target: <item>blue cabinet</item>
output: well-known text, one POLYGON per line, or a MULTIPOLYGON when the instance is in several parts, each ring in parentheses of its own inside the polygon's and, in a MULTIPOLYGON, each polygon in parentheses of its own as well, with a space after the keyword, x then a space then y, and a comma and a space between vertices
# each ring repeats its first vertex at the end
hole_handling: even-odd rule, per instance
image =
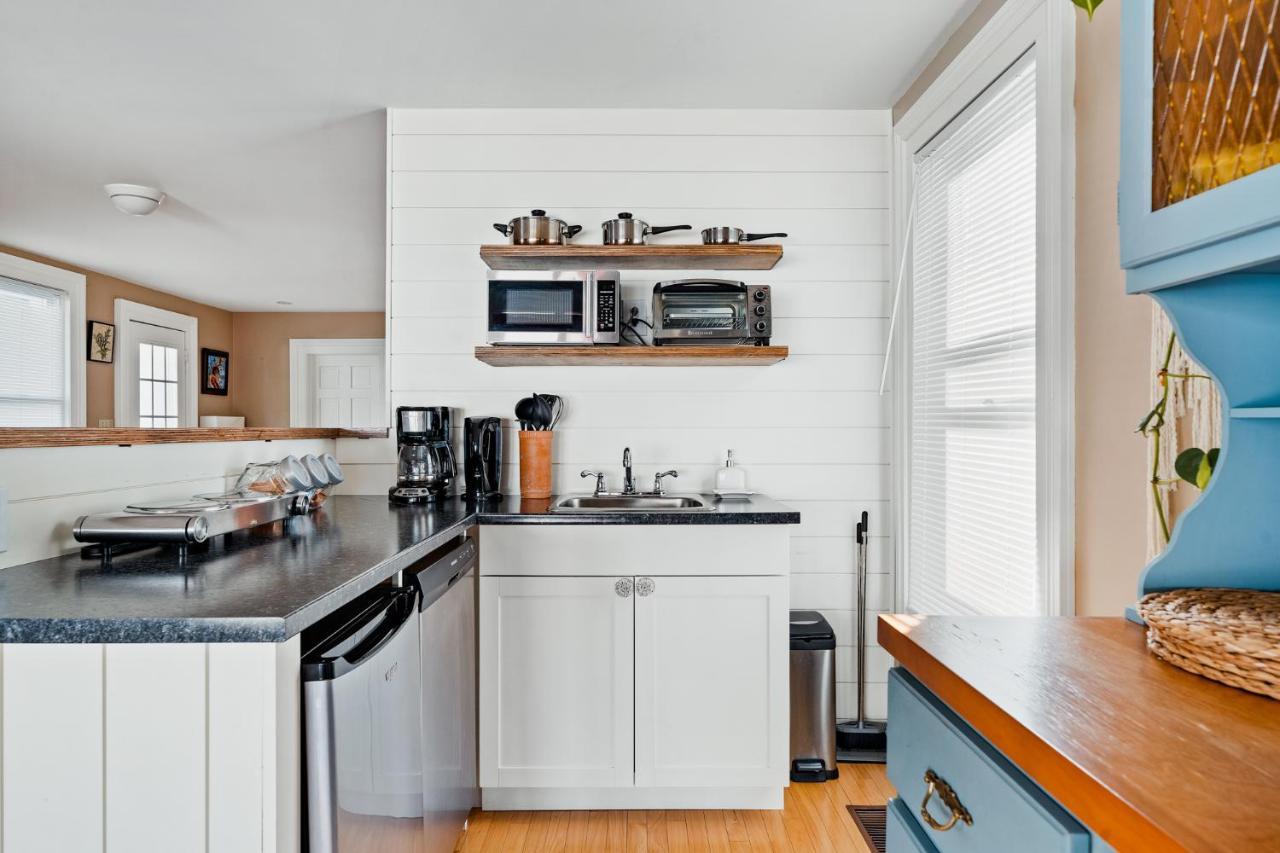
POLYGON ((1091 833, 902 668, 894 668, 889 677, 888 777, 900 799, 895 805, 900 825, 894 835, 901 840, 889 850, 936 850, 940 853, 997 853, 1034 850, 1040 853, 1084 853, 1090 849, 1091 833))
POLYGON ((1280 36, 1269 21, 1274 5, 1264 0, 1127 0, 1123 5, 1122 86, 1122 146, 1120 199, 1121 258, 1129 293, 1150 293, 1170 315, 1183 347, 1218 381, 1225 412, 1222 451, 1214 478, 1195 505, 1182 515, 1167 550, 1145 569, 1137 594, 1184 587, 1280 588, 1280 451, 1280 167, 1280 65, 1276 65, 1280 36))
POLYGON ((1271 5, 1263 0, 1126 0, 1123 6, 1121 178, 1119 204, 1122 261, 1130 292, 1144 292, 1248 268, 1280 258, 1280 170, 1273 165, 1280 157, 1280 122, 1275 113, 1280 91, 1280 69, 1275 68, 1276 35, 1267 19, 1271 5))

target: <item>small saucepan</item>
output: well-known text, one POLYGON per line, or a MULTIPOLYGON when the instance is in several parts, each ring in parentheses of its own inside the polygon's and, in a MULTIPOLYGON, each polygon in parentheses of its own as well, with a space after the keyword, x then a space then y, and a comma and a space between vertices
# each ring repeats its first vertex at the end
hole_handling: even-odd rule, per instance
POLYGON ((634 218, 631 212, 620 212, 616 218, 602 223, 603 241, 604 245, 644 245, 648 236, 679 230, 691 230, 691 225, 651 226, 646 222, 634 218))
POLYGON ((733 227, 714 227, 701 230, 702 242, 706 245, 730 245, 774 237, 788 237, 786 233, 781 232, 771 233, 748 233, 739 228, 733 227))
POLYGON ((534 209, 530 215, 513 218, 506 224, 494 223, 494 229, 508 237, 512 245, 562 245, 582 230, 582 225, 568 225, 563 220, 547 216, 546 210, 534 209))

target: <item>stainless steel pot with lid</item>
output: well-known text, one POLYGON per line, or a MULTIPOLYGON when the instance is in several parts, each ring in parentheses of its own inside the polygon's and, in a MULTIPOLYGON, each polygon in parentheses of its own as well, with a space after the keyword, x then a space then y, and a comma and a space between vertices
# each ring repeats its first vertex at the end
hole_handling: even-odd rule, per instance
POLYGON ((691 230, 691 225, 651 226, 643 220, 635 219, 631 212, 619 212, 616 218, 602 223, 603 241, 604 245, 645 245, 647 236, 680 230, 691 230))
POLYGON ((701 230, 702 242, 706 245, 730 245, 773 237, 788 237, 787 233, 783 232, 769 233, 746 233, 741 228, 731 227, 714 227, 701 230))
POLYGON ((547 216, 546 210, 534 209, 529 216, 514 217, 506 224, 494 223, 494 229, 508 237, 512 245, 562 245, 582 230, 582 225, 568 225, 563 220, 547 216))

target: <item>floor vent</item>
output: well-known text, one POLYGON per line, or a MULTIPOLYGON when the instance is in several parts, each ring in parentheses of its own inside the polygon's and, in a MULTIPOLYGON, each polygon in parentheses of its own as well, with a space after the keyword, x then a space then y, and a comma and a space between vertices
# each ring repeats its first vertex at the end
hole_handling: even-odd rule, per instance
POLYGON ((886 831, 886 806, 861 806, 849 805, 847 807, 867 844, 877 853, 885 853, 886 847, 885 835, 886 831))

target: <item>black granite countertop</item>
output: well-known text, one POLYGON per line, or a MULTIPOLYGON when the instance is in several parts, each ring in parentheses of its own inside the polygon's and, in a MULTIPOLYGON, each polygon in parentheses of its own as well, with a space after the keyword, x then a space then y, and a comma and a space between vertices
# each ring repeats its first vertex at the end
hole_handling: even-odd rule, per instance
POLYGON ((454 498, 429 507, 392 505, 384 496, 336 496, 314 513, 218 538, 206 548, 192 548, 181 562, 174 547, 163 547, 117 556, 109 567, 75 553, 0 570, 0 643, 277 642, 285 640, 478 524, 795 524, 800 513, 758 496, 750 502, 720 504, 716 512, 695 514, 653 512, 559 515, 548 512, 551 501, 522 501, 517 497, 477 508, 454 498))

